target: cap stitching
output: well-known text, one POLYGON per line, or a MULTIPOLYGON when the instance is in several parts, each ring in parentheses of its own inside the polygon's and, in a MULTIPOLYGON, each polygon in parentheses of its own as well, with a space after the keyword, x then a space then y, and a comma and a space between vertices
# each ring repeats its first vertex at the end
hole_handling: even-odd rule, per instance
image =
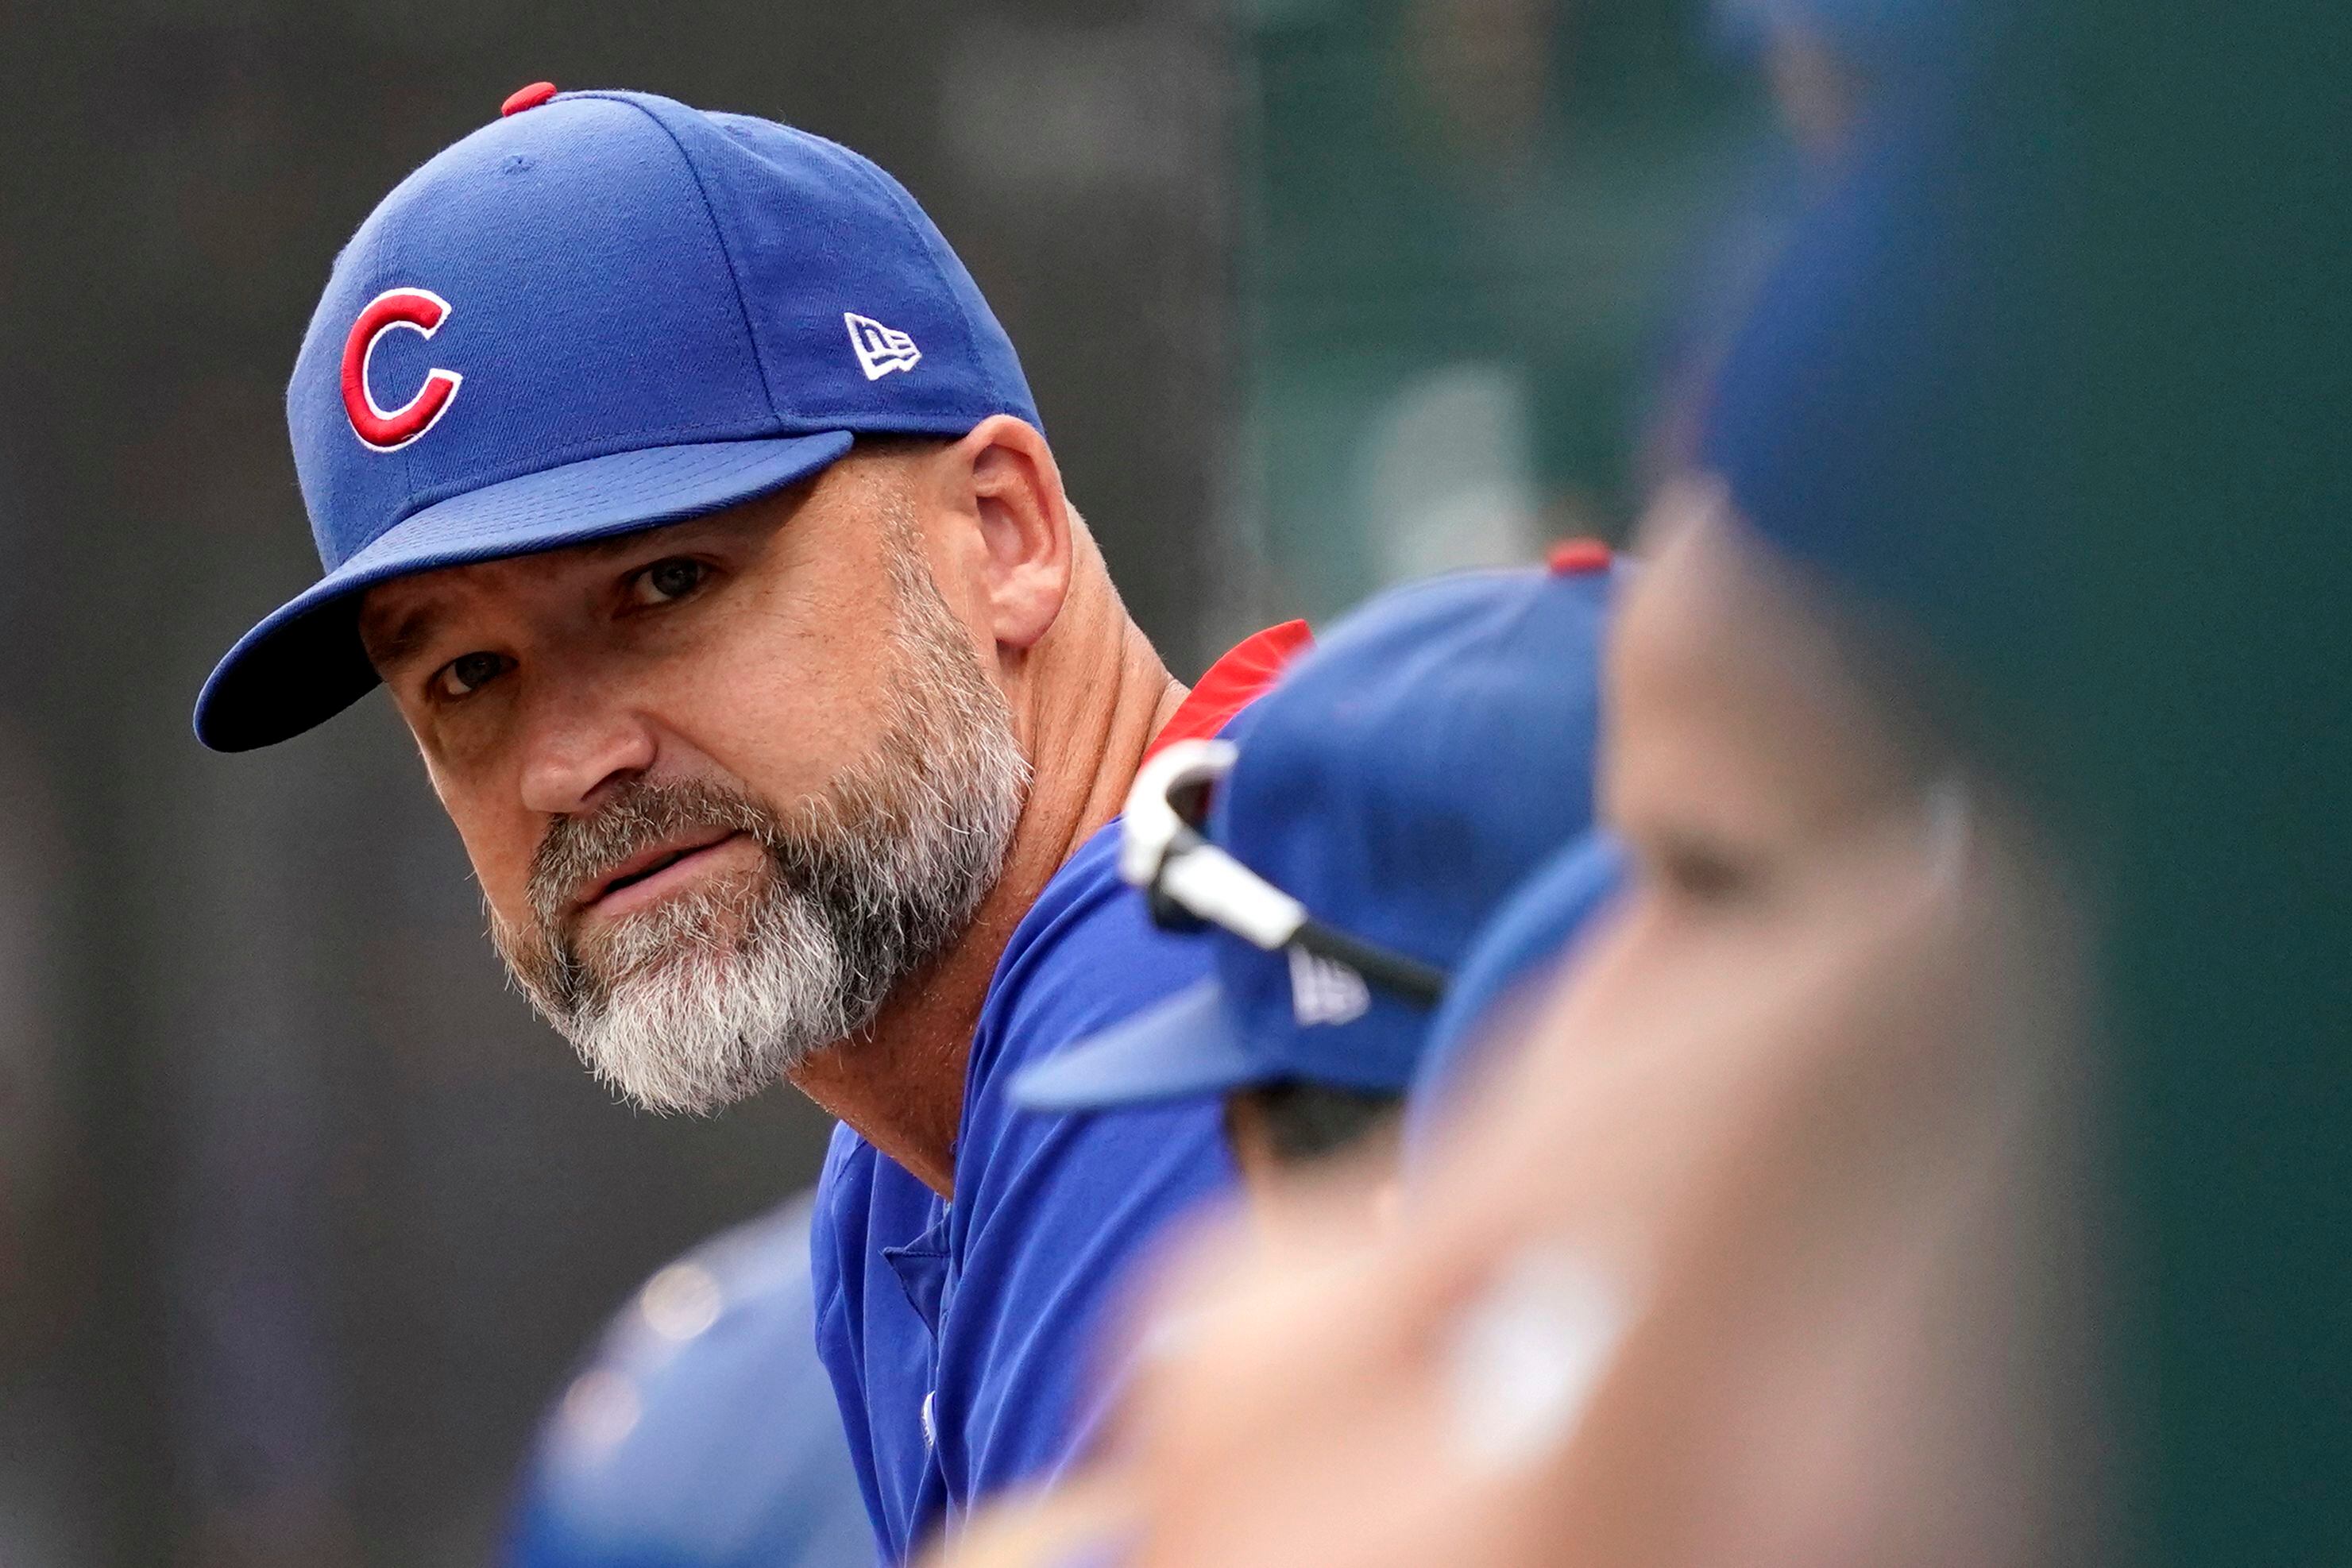
POLYGON ((637 98, 611 91, 588 91, 566 96, 596 99, 622 103, 638 110, 659 128, 676 148, 692 180, 727 268, 751 356, 772 416, 780 426, 786 422, 771 379, 760 338, 751 316, 740 268, 723 225, 719 220, 698 167, 675 130, 657 112, 637 98))
POLYGON ((887 205, 931 269, 962 331, 966 362, 978 372, 991 400, 1001 406, 1012 401, 990 372, 978 346, 976 331, 957 289, 948 277, 930 240, 908 209, 921 210, 910 194, 876 163, 843 144, 802 130, 801 133, 847 154, 852 169, 882 194, 887 205))
MULTIPOLYGON (((400 236, 398 225, 386 224, 379 254, 383 278, 404 277, 404 268, 393 263, 400 236)), ((415 488, 417 456, 413 440, 402 444, 396 454, 399 463, 401 495, 413 495, 415 488)), ((346 408, 341 409, 346 426, 355 438, 362 438, 346 408)))

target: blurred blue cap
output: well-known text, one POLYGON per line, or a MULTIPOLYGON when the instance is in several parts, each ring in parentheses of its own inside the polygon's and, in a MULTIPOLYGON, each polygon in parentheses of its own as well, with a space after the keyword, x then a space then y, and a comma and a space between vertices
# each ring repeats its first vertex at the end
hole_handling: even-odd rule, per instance
POLYGON ((1513 1026, 1523 1020, 1525 1002, 1543 983, 1555 978, 1629 879, 1628 856, 1614 837, 1598 829, 1567 846, 1517 887, 1485 926, 1463 960, 1431 1026, 1430 1040, 1411 1086, 1405 1127, 1408 1157, 1420 1152, 1492 1054, 1507 1040, 1519 1037, 1513 1026))
MULTIPOLYGON (((1769 544, 1879 623, 1916 642, 1979 697, 2028 693, 2063 678, 2071 622, 2052 587, 2066 579, 2075 542, 2067 530, 2011 525, 2050 512, 2050 497, 2072 493, 2080 448, 2067 418, 2082 367, 2073 357, 2080 321, 2052 287, 2063 270, 2045 226, 2032 219, 2064 196, 2045 187, 2063 176, 2028 135, 1994 116, 1958 65, 1951 82, 1922 89, 1902 115, 1874 126, 1832 188, 1796 229, 1722 357, 1705 418, 1699 460, 1724 482, 1738 511, 1769 544)), ((1979 736, 2006 750, 2018 739, 2013 723, 1991 723, 1979 736)))
MULTIPOLYGON (((1564 546, 1552 570, 1463 574, 1396 590, 1348 617, 1242 719, 1237 760, 1215 795, 1208 837, 1325 924, 1440 970, 1452 968, 1492 910, 1552 850, 1591 826, 1603 635, 1621 569, 1600 546, 1564 546)), ((1203 936, 1215 949, 1212 977, 1129 1022, 1035 1065, 1014 1079, 1013 1099, 1030 1110, 1065 1112, 1218 1094, 1252 1085, 1298 1080, 1376 1092, 1403 1089, 1428 1039, 1432 1013, 1332 961, 1293 947, 1271 952, 1213 925, 1203 936)))
POLYGON ((530 1458, 504 1557, 509 1568, 841 1568, 872 1563, 875 1546, 829 1379, 816 1353, 807 1200, 801 1199, 708 1242, 656 1273, 615 1318, 594 1356, 549 1415, 530 1458))
POLYGON ((340 711, 377 682, 355 635, 359 593, 391 577, 542 550, 692 518, 786 487, 835 462, 862 432, 961 436, 997 412, 1039 422, 1014 350, 967 271, 907 191, 868 160, 820 137, 754 118, 700 111, 649 93, 520 92, 501 118, 446 149, 394 187, 341 253, 306 335, 288 394, 289 427, 324 577, 247 633, 213 672, 196 703, 197 736, 215 750, 241 751, 287 739, 340 711))

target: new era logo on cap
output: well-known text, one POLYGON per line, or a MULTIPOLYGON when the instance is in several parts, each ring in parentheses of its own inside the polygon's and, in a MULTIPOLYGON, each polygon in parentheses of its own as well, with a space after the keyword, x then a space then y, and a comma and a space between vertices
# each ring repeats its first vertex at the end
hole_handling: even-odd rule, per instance
POLYGON ((1367 1013, 1370 1000, 1366 982, 1355 970, 1331 960, 1292 946, 1288 952, 1294 1016, 1301 1026, 1334 1026, 1351 1022, 1367 1013))
POLYGON ((921 353, 910 337, 866 316, 845 311, 844 317, 852 344, 867 381, 874 381, 892 371, 909 371, 921 360, 921 353))

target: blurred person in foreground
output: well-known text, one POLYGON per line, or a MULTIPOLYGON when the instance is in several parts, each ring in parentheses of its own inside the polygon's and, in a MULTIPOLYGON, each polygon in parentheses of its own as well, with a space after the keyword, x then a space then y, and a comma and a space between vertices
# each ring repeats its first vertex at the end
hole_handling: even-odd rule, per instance
POLYGON ((1143 770, 1123 816, 1122 871, 1160 919, 1213 952, 1213 974, 1167 1003, 1030 1067, 1013 1084, 1014 1102, 1040 1113, 1117 1112, 1177 1100, 1217 1100, 1256 1216, 1276 1230, 1286 1173, 1351 1150, 1371 1166, 1391 1165, 1401 1108, 1444 1005, 1456 1005, 1455 972, 1483 922, 1550 852, 1590 833, 1600 708, 1600 658, 1611 605, 1625 575, 1604 545, 1580 540, 1558 547, 1543 570, 1465 574, 1396 589, 1344 618, 1253 708, 1232 739, 1171 747, 1143 770))
POLYGON ((544 1423, 529 1466, 503 1559, 509 1568, 859 1568, 873 1562, 873 1541, 830 1385, 815 1351, 809 1248, 811 1202, 804 1194, 704 1243, 653 1275, 609 1325, 589 1364, 575 1376, 544 1423))
POLYGON ((339 255, 288 391, 289 431, 325 576, 260 621, 220 662, 197 700, 199 738, 229 752, 282 742, 385 685, 475 868, 496 945, 520 988, 602 1079, 654 1110, 709 1112, 788 1079, 839 1120, 812 1221, 817 1329, 882 1556, 892 1561, 984 1491, 1056 1470, 1088 1435, 1082 1355, 1129 1258, 1168 1221, 1234 1180, 1213 1107, 1051 1121, 1015 1115, 1002 1087, 1021 1064, 1184 987, 1205 961, 1149 923, 1116 879, 1113 816, 1154 746, 1218 733, 1304 637, 1295 624, 1247 640, 1187 692, 1129 616, 1060 476, 1013 345, 947 242, 904 189, 868 160, 803 131, 645 94, 538 85, 401 182, 339 255))
POLYGON ((1620 622, 1605 816, 1653 801, 1638 887, 1560 1012, 1618 1037, 1550 1027, 1454 1131, 1420 1206, 1389 1237, 1363 1241, 1353 1194, 1334 1196, 1318 1255, 1277 1267, 1241 1241, 1199 1264, 1189 1330, 1129 1413, 1144 1494, 1090 1503, 1123 1563, 2136 1563, 2200 1567, 2344 1561, 2352 1533, 2341 1458, 2352 1442, 2352 1056, 2345 1051, 2352 753, 2340 721, 2352 673, 2352 450, 2340 437, 2352 353, 2341 267, 2352 225, 2340 169, 2344 15, 2262 5, 2047 11, 1968 104, 1955 160, 1903 183, 1898 219, 1782 270, 1777 320, 1736 344, 1706 478, 1663 500, 1647 534, 1659 551, 1620 622), (1739 716, 1713 767, 1653 726, 1644 767, 1616 771, 1637 730, 1636 677, 1654 693, 1712 690, 1739 716), (1709 629, 1720 616, 1787 640, 1784 679, 1709 629), (2112 1186, 2075 1170, 2084 1152, 2109 1155, 2112 1186), (1704 983, 1680 997, 1646 984, 1679 972, 1704 983))
POLYGON ((1392 1243, 1370 1242, 1334 1208, 1318 1256, 1286 1271, 1258 1269, 1192 1310, 1189 1348, 1147 1372, 1126 1436, 1143 1497, 1138 1563, 2074 1563, 2086 1560, 2089 1368, 2079 1344, 2078 1183, 2066 1168, 2079 1030, 2076 921, 2026 819, 1916 710, 1888 700, 1877 656, 1706 487, 1662 500, 1617 637, 1604 794, 1633 882, 1523 1058, 1467 1112, 1392 1243))
POLYGON ((1627 879, 1624 848, 1611 833, 1598 827, 1558 850, 1521 883, 1477 932, 1430 1026, 1429 1037, 1407 1089, 1402 1138, 1409 1169, 1425 1163, 1442 1130, 1466 1098, 1530 1036, 1537 1015, 1589 943, 1597 938, 1627 879))
MULTIPOLYGON (((1602 815, 1632 859, 1632 885, 1515 1059, 1503 1065, 1446 1131, 1400 1224, 1380 1233, 1360 1219, 1360 1175, 1336 1178, 1280 1261, 1235 1238, 1203 1247, 1118 1427, 1124 1490, 1103 1506, 1126 1563, 1163 1564, 2084 1563, 2105 1548, 2110 1446, 2091 1331, 2102 1201, 2085 1169, 2092 1025, 2089 906, 2050 831, 2063 811, 2022 731, 1989 721, 2013 700, 1959 628, 1989 605, 2007 614, 2039 592, 2025 567, 1948 524, 1964 500, 2033 506, 2034 446, 1978 447, 2017 422, 1985 402, 1988 360, 2029 350, 1984 329, 2021 304, 1969 204, 1950 202, 1947 141, 1874 163, 1801 238, 1727 359, 1709 423, 1708 469, 1662 492, 1642 531, 1643 564, 1612 633, 1602 815)), ((2003 532, 2052 507, 1993 515, 2003 532)))

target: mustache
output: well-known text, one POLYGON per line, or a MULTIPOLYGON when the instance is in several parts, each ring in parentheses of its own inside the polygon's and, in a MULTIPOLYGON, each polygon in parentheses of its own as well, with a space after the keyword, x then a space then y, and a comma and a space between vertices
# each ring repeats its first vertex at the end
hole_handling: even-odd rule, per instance
POLYGON ((625 784, 592 815, 559 817, 551 822, 533 857, 525 895, 541 927, 551 930, 560 921, 577 890, 584 884, 603 879, 628 858, 683 834, 715 828, 744 833, 773 853, 788 837, 787 826, 773 809, 742 790, 707 779, 638 780, 625 784))

